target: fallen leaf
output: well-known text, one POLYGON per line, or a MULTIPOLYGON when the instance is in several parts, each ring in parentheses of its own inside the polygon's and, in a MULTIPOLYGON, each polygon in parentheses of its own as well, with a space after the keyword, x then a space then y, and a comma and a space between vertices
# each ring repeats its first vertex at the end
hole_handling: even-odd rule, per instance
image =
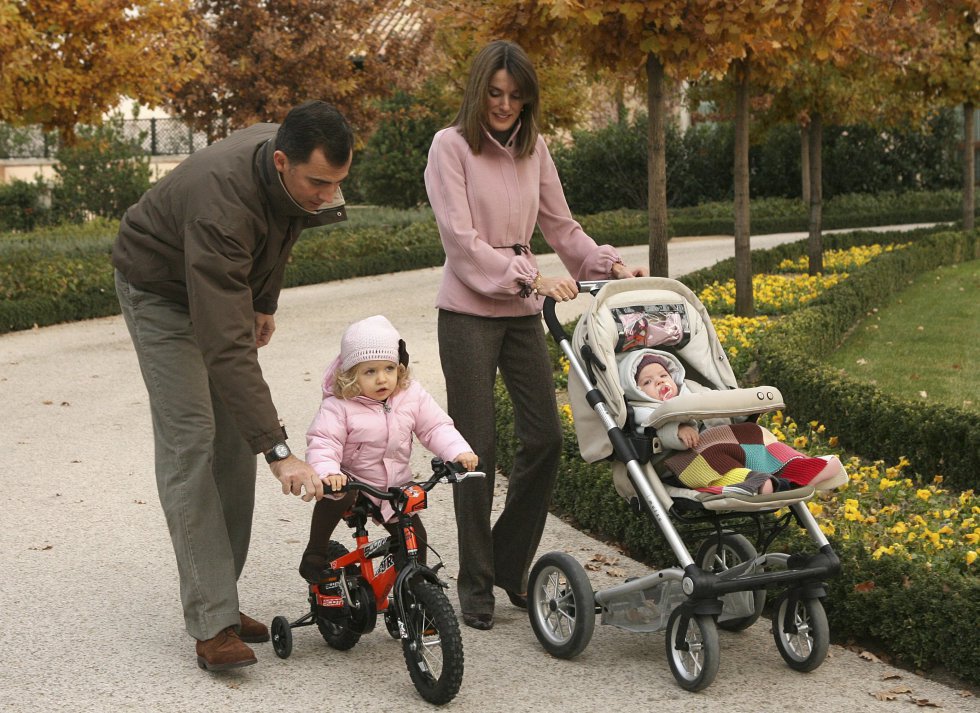
POLYGON ((916 327, 917 331, 924 331, 924 326, 920 325, 916 327))
POLYGON ((868 364, 868 360, 862 357, 856 360, 856 363, 860 365, 864 365, 868 364))
POLYGON ((961 697, 973 697, 974 694, 970 691, 965 689, 958 691, 958 695, 961 697))
POLYGON ((870 580, 854 585, 854 590, 859 593, 867 593, 871 591, 875 588, 875 582, 870 580))
POLYGON ((909 694, 908 699, 920 707, 942 707, 941 704, 935 703, 926 699, 922 699, 916 698, 909 694))
POLYGON ((626 577, 626 573, 623 569, 612 567, 614 568, 608 568, 606 572, 608 576, 617 577, 626 577))
POLYGON ((928 398, 928 395, 926 391, 922 390, 918 392, 919 396, 924 399, 928 398))
POLYGON ((44 551, 52 549, 52 545, 48 544, 48 545, 41 546, 39 547, 33 546, 28 549, 32 550, 39 551, 44 551))
POLYGON ((64 407, 66 406, 70 406, 71 405, 70 402, 64 401, 59 404, 64 407))
POLYGON ((889 680, 901 680, 902 676, 898 674, 892 674, 884 676, 880 679, 884 681, 889 680))
POLYGON ((141 505, 146 504, 146 501, 145 501, 137 499, 133 501, 133 503, 141 505))
POLYGON ((49 400, 46 400, 42 401, 43 406, 44 405, 52 405, 53 403, 53 401, 49 400))
POLYGON ((584 566, 585 569, 591 571, 599 571, 602 569, 601 565, 590 562, 587 562, 584 566))
POLYGON ((872 653, 866 650, 860 652, 859 657, 872 662, 876 663, 880 663, 882 661, 872 653))

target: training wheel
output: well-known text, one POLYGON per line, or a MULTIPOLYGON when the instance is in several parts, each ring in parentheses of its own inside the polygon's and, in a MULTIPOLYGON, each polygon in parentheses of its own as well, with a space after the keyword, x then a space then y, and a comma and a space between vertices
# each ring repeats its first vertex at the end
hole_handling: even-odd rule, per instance
POLYGON ((291 653, 292 647, 292 634, 289 622, 287 618, 283 616, 277 616, 272 620, 271 629, 272 644, 275 652, 278 657, 284 659, 288 658, 291 653))

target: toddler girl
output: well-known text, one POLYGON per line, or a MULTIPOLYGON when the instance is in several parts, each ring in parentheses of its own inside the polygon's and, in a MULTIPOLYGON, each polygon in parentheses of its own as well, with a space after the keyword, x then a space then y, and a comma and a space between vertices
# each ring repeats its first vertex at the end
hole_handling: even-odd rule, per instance
MULTIPOLYGON (((323 381, 323 397, 320 408, 307 433, 306 459, 332 492, 336 492, 348 481, 341 468, 353 473, 357 479, 381 489, 407 484, 412 480, 410 461, 413 434, 431 451, 444 460, 458 462, 468 470, 475 470, 478 460, 449 417, 420 385, 409 378, 407 350, 397 331, 384 316, 376 315, 350 325, 343 334, 340 354, 328 368, 323 381)), ((326 551, 333 532, 346 510, 355 502, 357 492, 328 496, 316 503, 311 521, 310 538, 299 568, 300 574, 309 582, 315 582, 328 562, 326 551)), ((389 502, 378 501, 386 528, 394 512, 389 502)), ((416 513, 413 517, 416 534, 422 544, 426 541, 425 531, 416 513)), ((420 557, 424 562, 425 546, 420 548, 420 557)))

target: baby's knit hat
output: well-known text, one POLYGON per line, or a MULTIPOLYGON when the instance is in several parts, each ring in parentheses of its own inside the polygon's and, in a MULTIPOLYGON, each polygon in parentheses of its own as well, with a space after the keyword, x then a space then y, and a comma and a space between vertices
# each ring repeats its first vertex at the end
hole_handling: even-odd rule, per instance
POLYGON ((652 354, 645 354, 639 361, 634 372, 634 381, 638 380, 640 373, 645 367, 655 363, 660 365, 673 377, 671 370, 671 366, 666 359, 660 356, 652 354))
POLYGON ((344 372, 360 363, 367 361, 389 361, 398 363, 400 354, 400 335, 388 319, 381 315, 376 315, 351 324, 344 332, 341 343, 341 371, 344 372))

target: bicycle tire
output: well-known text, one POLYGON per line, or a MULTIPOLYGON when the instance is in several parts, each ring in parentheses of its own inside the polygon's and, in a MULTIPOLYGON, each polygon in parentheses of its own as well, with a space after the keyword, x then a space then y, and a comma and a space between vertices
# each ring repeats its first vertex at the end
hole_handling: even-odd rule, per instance
POLYGON ((402 640, 403 652, 411 679, 422 698, 431 703, 441 705, 451 701, 458 692, 462 681, 464 662, 462 642, 458 621, 450 601, 440 587, 434 583, 419 579, 408 585, 403 605, 406 614, 408 637, 402 640))

